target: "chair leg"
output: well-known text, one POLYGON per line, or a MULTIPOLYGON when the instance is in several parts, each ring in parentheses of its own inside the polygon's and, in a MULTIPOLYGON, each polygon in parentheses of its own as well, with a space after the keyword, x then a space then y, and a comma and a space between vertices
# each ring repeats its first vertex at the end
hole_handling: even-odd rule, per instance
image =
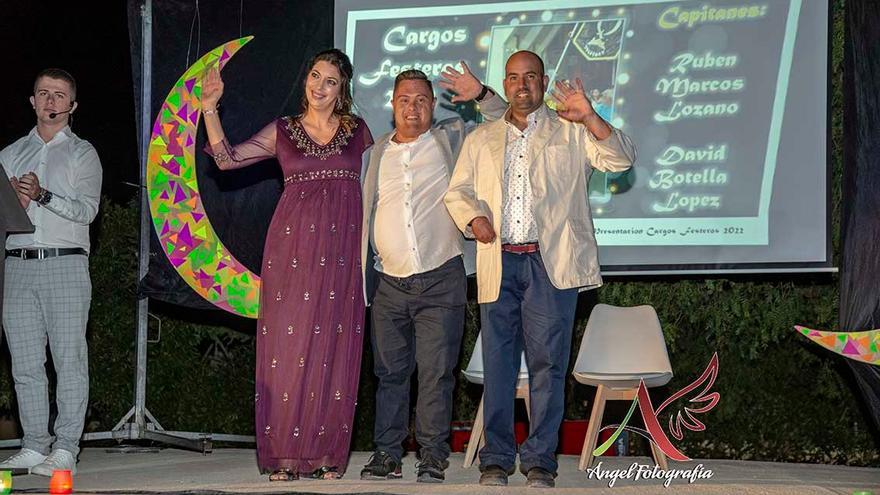
POLYGON ((523 386, 516 389, 516 397, 524 400, 527 417, 531 421, 530 394, 530 390, 527 384, 523 386))
POLYGON ((479 449, 484 442, 483 411, 483 399, 481 395, 481 398, 471 432, 466 453, 464 459, 463 468, 468 468, 472 466, 477 455, 479 449))
POLYGON ((584 471, 591 466, 594 457, 592 451, 595 449, 604 412, 607 390, 604 385, 599 385, 596 394, 581 455, 579 463, 579 470, 584 471))
POLYGON ((649 441, 655 463, 663 470, 668 470, 668 460, 665 454, 654 441, 649 439, 649 441))

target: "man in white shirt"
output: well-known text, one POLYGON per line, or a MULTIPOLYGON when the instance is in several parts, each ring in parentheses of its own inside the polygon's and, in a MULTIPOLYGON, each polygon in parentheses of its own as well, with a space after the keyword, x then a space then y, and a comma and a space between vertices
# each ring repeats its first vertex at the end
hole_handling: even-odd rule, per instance
POLYGON ((12 368, 23 434, 21 451, 0 463, 0 470, 27 470, 31 473, 48 476, 58 469, 75 470, 88 399, 88 360, 85 336, 91 297, 91 286, 88 269, 89 225, 97 215, 102 178, 101 163, 92 145, 76 136, 70 129, 70 117, 77 108, 75 79, 62 69, 46 69, 37 76, 30 101, 36 113, 37 125, 29 134, 0 151, 0 162, 35 228, 35 233, 9 236, 6 241, 3 323, 12 360, 12 368), (45 368, 47 341, 50 347, 57 377, 56 400, 58 413, 54 426, 55 442, 48 432, 49 415, 48 382, 45 368))
MULTIPOLYGON (((416 438, 421 446, 417 477, 419 482, 442 482, 450 450, 447 441, 452 413, 453 369, 457 362, 463 331, 467 289, 465 264, 473 265, 473 242, 468 262, 462 261, 466 242, 449 215, 443 201, 458 151, 465 134, 464 122, 459 118, 449 119, 432 128, 433 112, 436 101, 431 83, 422 71, 408 69, 396 77, 392 101, 395 130, 379 139, 365 158, 365 168, 362 174, 364 218, 362 248, 362 266, 365 271, 366 294, 371 305, 374 370, 378 378, 374 437, 376 452, 361 473, 362 479, 395 479, 401 477, 402 443, 408 434, 410 377, 417 367, 419 388, 416 410, 416 438), (375 257, 367 256, 371 247, 375 257)), ((465 67, 456 84, 447 86, 457 91, 456 102, 488 96, 488 91, 465 67)))

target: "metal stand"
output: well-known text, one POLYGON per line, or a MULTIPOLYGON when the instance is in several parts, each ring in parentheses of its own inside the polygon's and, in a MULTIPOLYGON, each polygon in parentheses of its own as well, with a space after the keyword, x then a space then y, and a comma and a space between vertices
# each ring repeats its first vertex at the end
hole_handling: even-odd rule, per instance
MULTIPOLYGON (((147 344, 148 340, 148 298, 138 299, 137 318, 137 343, 134 405, 111 431, 84 433, 82 441, 114 439, 118 441, 149 440, 177 447, 201 452, 205 454, 212 452, 213 441, 244 443, 255 443, 255 436, 165 430, 146 407, 147 344)), ((142 28, 141 129, 140 150, 141 154, 140 181, 140 194, 141 214, 139 240, 138 279, 142 280, 148 274, 151 220, 146 188, 146 169, 150 132, 151 105, 152 33, 152 0, 145 0, 141 6, 142 28)), ((21 439, 0 441, 0 448, 21 446, 21 439)), ((122 450, 130 452, 131 448, 122 450)))
MULTIPOLYGON (((148 298, 138 299, 137 318, 137 344, 135 382, 135 404, 110 432, 85 433, 83 440, 113 439, 120 440, 150 440, 178 447, 202 452, 206 454, 212 451, 213 440, 233 442, 254 443, 256 439, 252 436, 178 431, 166 431, 146 407, 146 391, 148 324, 148 298)), ((144 0, 141 9, 142 24, 141 137, 140 197, 141 209, 139 257, 138 261, 139 281, 145 277, 148 270, 149 258, 151 219, 146 189, 147 173, 146 169, 150 132, 152 88, 152 0, 144 0)))

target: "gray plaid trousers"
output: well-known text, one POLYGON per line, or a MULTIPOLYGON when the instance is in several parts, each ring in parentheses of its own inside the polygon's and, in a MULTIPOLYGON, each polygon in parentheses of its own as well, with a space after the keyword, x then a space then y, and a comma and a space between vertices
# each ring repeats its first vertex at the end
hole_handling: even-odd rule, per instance
POLYGON ((41 260, 23 260, 10 257, 6 259, 3 312, 3 325, 11 355, 12 369, 23 432, 22 446, 47 455, 51 448, 68 450, 76 456, 79 451, 79 440, 82 434, 88 398, 88 359, 85 335, 92 290, 87 256, 69 255, 41 260), (50 348, 57 377, 56 398, 58 413, 54 426, 56 440, 53 446, 48 428, 49 415, 48 380, 45 367, 47 341, 50 348))

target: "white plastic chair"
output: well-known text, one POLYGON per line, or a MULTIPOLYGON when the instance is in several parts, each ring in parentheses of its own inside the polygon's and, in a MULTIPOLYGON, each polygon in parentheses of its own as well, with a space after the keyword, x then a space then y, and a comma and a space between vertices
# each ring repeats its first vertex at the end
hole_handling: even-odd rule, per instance
MULTIPOLYGON (((485 445, 483 410, 483 398, 481 398, 473 424, 464 460, 463 467, 468 468, 472 466, 476 458, 478 450, 485 445)), ((482 337, 480 332, 477 337, 471 358, 467 367, 462 373, 469 382, 482 385, 484 381, 484 369, 482 355, 482 337)), ((521 355, 521 364, 516 387, 516 399, 524 399, 527 414, 530 418, 529 383, 529 374, 524 351, 521 355)))
MULTIPOLYGON (((597 390, 579 463, 579 469, 584 470, 591 466, 607 400, 623 400, 632 401, 637 395, 640 380, 644 380, 648 388, 664 385, 670 381, 673 375, 661 326, 655 310, 652 306, 620 307, 597 303, 590 315, 573 371, 574 378, 581 384, 596 386, 597 390)), ((652 441, 651 448, 655 462, 663 469, 668 469, 667 457, 652 441)))

